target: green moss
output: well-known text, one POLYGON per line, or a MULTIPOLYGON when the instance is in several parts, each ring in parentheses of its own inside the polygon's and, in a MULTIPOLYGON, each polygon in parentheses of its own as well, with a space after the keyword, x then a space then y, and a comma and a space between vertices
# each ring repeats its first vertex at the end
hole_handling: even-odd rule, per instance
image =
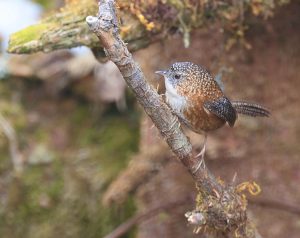
MULTIPOLYGON (((117 174, 127 163, 129 156, 138 149, 138 142, 139 138, 138 133, 139 128, 138 120, 138 116, 135 112, 131 112, 132 116, 119 114, 117 113, 111 112, 98 120, 90 121, 90 127, 76 128, 74 131, 74 137, 77 138, 76 145, 79 148, 89 148, 90 153, 89 157, 98 164, 99 171, 103 180, 102 182, 106 183, 116 176, 117 174)), ((81 125, 89 113, 85 108, 80 108, 74 113, 72 121, 77 125, 81 125)))
MULTIPOLYGON (((30 235, 31 230, 38 226, 39 228, 36 233, 39 233, 45 229, 41 229, 40 224, 48 225, 48 229, 52 225, 48 223, 56 213, 56 207, 59 203, 63 192, 63 186, 62 168, 61 164, 57 161, 46 168, 43 166, 28 167, 21 179, 17 178, 11 182, 9 192, 9 206, 6 208, 4 213, 0 213, 0 218, 3 222, 0 227, 3 226, 8 229, 0 230, 1 237, 34 237, 30 235)), ((46 238, 50 236, 42 236, 46 238)))
POLYGON ((33 1, 39 4, 45 8, 48 9, 53 7, 55 3, 55 1, 43 0, 35 0, 33 1))
POLYGON ((103 130, 101 134, 100 146, 97 152, 98 156, 101 161, 102 167, 102 172, 104 176, 109 179, 113 178, 118 172, 122 168, 127 164, 127 159, 132 152, 137 150, 138 140, 137 132, 137 128, 132 128, 128 127, 127 123, 123 121, 118 119, 119 120, 112 120, 108 123, 110 123, 109 129, 103 130))
POLYGON ((14 48, 21 45, 25 44, 29 42, 36 41, 40 40, 43 34, 44 33, 51 28, 51 24, 44 24, 40 23, 42 24, 38 24, 30 26, 26 28, 11 35, 10 38, 9 46, 8 51, 13 51, 14 48))
MULTIPOLYGON (((32 166, 27 169, 24 178, 24 184, 29 192, 31 193, 27 196, 33 198, 28 200, 37 202, 41 195, 45 195, 54 200, 58 200, 63 191, 63 179, 62 174, 63 170, 63 166, 62 162, 57 159, 51 164, 39 166, 32 166), (47 166, 47 170, 45 169, 47 166)), ((38 203, 35 203, 34 208, 38 203)))
MULTIPOLYGON (((3 179, 8 196, 7 195, 8 205, 0 207, 0 237, 13 238, 35 238, 42 237, 49 238, 64 237, 77 238, 86 237, 91 238, 102 237, 111 231, 121 223, 134 214, 135 210, 134 199, 130 198, 122 207, 103 207, 101 203, 102 195, 106 185, 113 179, 128 162, 131 155, 138 149, 139 133, 139 117, 133 106, 132 100, 128 100, 129 108, 128 113, 119 113, 114 107, 110 107, 104 112, 96 113, 92 110, 90 104, 71 98, 60 98, 60 104, 50 98, 40 99, 33 98, 34 91, 44 90, 40 87, 34 86, 23 80, 24 87, 20 87, 20 102, 11 102, 11 88, 15 89, 14 78, 0 83, 0 92, 5 92, 0 95, 2 109, 13 125, 19 125, 18 138, 23 146, 20 151, 25 152, 26 159, 30 157, 38 145, 43 145, 49 153, 53 154, 53 159, 46 164, 27 164, 22 177, 13 180, 3 179), (62 149, 56 149, 53 137, 53 131, 62 130, 67 133, 66 146, 62 149), (39 120, 30 125, 26 120, 29 113, 42 111, 48 112, 39 114, 39 120)), ((8 177, 12 167, 6 140, 0 139, 0 179, 8 177)), ((124 237, 134 237, 132 233, 124 237)))

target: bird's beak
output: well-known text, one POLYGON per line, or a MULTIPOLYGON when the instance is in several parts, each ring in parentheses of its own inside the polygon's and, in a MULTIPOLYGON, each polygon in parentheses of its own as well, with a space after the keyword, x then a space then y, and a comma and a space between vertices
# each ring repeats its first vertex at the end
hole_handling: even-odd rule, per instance
POLYGON ((156 71, 155 73, 160 75, 165 76, 167 75, 167 71, 161 70, 163 71, 156 71))

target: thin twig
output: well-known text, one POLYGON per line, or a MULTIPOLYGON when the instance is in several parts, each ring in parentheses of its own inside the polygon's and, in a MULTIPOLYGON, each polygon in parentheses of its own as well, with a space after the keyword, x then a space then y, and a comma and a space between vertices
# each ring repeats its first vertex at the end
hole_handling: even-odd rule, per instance
POLYGON ((22 155, 19 150, 18 142, 15 130, 14 129, 6 118, 4 118, 0 113, 0 127, 2 127, 2 130, 5 136, 7 137, 9 146, 9 150, 12 161, 13 167, 15 172, 17 173, 21 173, 23 170, 23 159, 22 155))
MULTIPOLYGON (((109 234, 104 237, 105 238, 116 238, 120 237, 125 234, 134 226, 143 222, 144 222, 160 213, 160 212, 170 210, 170 209, 184 205, 189 200, 191 200, 190 197, 185 198, 185 199, 165 204, 166 205, 160 205, 153 208, 151 208, 144 212, 136 215, 125 222, 123 223, 114 230, 109 234)), ((267 199, 249 199, 249 203, 253 205, 260 206, 267 208, 279 210, 286 212, 287 212, 300 216, 300 207, 294 205, 281 202, 267 199)))
POLYGON ((298 216, 300 216, 300 207, 295 205, 286 203, 279 201, 272 200, 268 199, 257 198, 255 199, 249 199, 249 204, 250 204, 263 207, 272 209, 279 210, 297 215, 298 216))
POLYGON ((159 214, 160 212, 165 211, 176 208, 177 207, 185 205, 187 201, 191 200, 191 197, 187 197, 187 198, 161 205, 151 208, 142 213, 138 214, 124 222, 109 234, 104 237, 105 238, 116 238, 120 237, 125 234, 134 226, 141 223, 146 221, 151 218, 159 214))
POLYGON ((188 139, 181 129, 179 121, 155 90, 147 82, 140 68, 128 50, 125 43, 121 39, 119 33, 118 19, 116 15, 115 0, 99 0, 99 11, 97 17, 88 16, 86 20, 90 28, 98 37, 103 47, 108 58, 116 64, 128 85, 135 94, 137 99, 160 132, 162 136, 166 141, 171 149, 192 175, 199 189, 201 196, 201 209, 199 206, 196 212, 201 214, 204 220, 200 221, 206 226, 228 234, 237 232, 240 237, 251 238, 256 237, 256 230, 248 220, 243 200, 239 194, 235 192, 235 188, 231 186, 226 186, 219 182, 204 165, 193 174, 194 169, 199 163, 199 158, 194 157, 192 151, 192 146, 188 139))

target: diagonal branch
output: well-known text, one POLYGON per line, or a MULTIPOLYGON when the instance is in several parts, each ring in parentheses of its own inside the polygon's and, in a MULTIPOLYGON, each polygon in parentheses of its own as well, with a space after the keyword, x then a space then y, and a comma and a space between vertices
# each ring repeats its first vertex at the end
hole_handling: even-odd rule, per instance
POLYGON ((216 231, 226 233, 227 235, 236 233, 242 237, 255 237, 255 228, 249 225, 246 212, 246 202, 236 190, 234 186, 226 186, 220 183, 210 172, 207 168, 202 167, 193 173, 194 169, 200 161, 192 155, 192 145, 181 129, 178 119, 172 112, 155 90, 148 84, 140 68, 128 50, 125 43, 121 39, 119 33, 118 19, 117 19, 114 0, 99 0, 99 12, 97 17, 88 16, 86 20, 90 28, 98 37, 103 47, 108 58, 116 64, 128 85, 133 91, 137 99, 160 132, 162 136, 166 141, 170 148, 192 175, 199 190, 199 192, 196 211, 188 214, 188 221, 195 224, 200 228, 204 226, 216 231), (202 219, 196 221, 192 218, 200 218, 202 219))
POLYGON ((161 212, 170 210, 184 205, 186 202, 191 200, 191 196, 188 196, 183 199, 165 204, 162 204, 158 206, 149 209, 141 213, 136 215, 125 222, 118 227, 109 234, 104 237, 105 238, 116 238, 120 237, 128 232, 131 228, 137 224, 141 223, 157 215, 161 212))

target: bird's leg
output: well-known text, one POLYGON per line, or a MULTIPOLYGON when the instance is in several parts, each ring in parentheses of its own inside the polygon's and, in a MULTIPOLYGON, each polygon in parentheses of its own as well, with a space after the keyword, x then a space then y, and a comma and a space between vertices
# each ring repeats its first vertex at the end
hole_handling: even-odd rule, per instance
POLYGON ((205 168, 205 164, 204 157, 206 149, 207 136, 206 132, 204 135, 204 139, 203 146, 199 154, 196 155, 195 158, 201 157, 201 158, 200 162, 196 165, 192 172, 193 174, 197 172, 199 168, 203 167, 204 168, 205 168))

